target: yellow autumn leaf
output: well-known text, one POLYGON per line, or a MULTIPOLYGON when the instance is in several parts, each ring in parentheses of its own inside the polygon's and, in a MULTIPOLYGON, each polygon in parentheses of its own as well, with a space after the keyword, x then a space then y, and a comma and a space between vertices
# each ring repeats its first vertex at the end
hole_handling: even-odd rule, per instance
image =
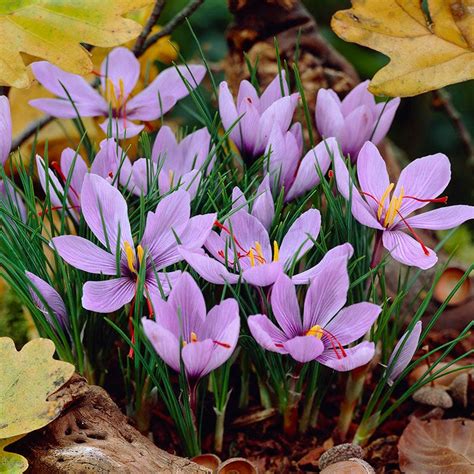
POLYGON ((47 60, 65 70, 77 74, 85 74, 91 71, 92 63, 88 51, 83 48, 80 42, 103 47, 112 47, 128 41, 138 36, 142 27, 132 20, 122 16, 129 12, 152 3, 153 0, 16 0, 0 3, 0 76, 0 84, 18 87, 27 87, 30 83, 25 64, 20 53, 25 53, 29 55, 47 60))
POLYGON ((376 73, 369 86, 369 90, 376 95, 397 96, 413 96, 451 84, 474 79, 474 0, 427 0, 428 12, 423 11, 421 0, 352 0, 352 9, 336 12, 332 19, 331 25, 336 34, 346 41, 354 42, 378 51, 390 57, 389 64, 376 73))
POLYGON ((0 341, 0 441, 36 430, 46 425, 58 416, 62 407, 61 401, 47 401, 47 397, 59 389, 62 385, 68 381, 74 372, 74 366, 66 362, 58 361, 52 357, 56 349, 52 341, 41 338, 35 339, 27 343, 21 350, 17 351, 12 339, 3 336, 0 341))
POLYGON ((0 474, 4 473, 7 474, 19 474, 24 472, 28 467, 28 460, 21 455, 14 453, 4 451, 4 448, 13 443, 22 437, 21 435, 19 436, 6 439, 0 439, 0 474))

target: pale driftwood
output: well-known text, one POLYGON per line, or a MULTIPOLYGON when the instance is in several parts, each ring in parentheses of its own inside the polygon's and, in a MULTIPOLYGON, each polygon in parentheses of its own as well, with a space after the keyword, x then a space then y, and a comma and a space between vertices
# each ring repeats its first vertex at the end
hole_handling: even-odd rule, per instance
POLYGON ((29 472, 37 474, 96 473, 119 473, 124 474, 141 473, 185 473, 200 474, 209 473, 209 470, 186 459, 174 456, 160 449, 130 425, 127 418, 112 400, 105 390, 96 386, 89 386, 83 378, 76 376, 52 397, 61 399, 65 404, 65 408, 61 416, 43 429, 30 434, 14 446, 14 450, 24 455, 30 464, 29 472))

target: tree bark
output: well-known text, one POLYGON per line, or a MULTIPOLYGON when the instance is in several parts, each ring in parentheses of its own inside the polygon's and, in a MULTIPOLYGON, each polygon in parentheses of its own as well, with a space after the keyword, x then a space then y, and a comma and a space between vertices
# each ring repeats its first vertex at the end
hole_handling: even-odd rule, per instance
POLYGON ((127 418, 112 400, 105 390, 96 386, 89 386, 82 377, 75 375, 66 385, 49 398, 62 398, 66 406, 61 416, 44 428, 30 434, 11 447, 13 451, 21 453, 27 458, 30 466, 28 471, 37 474, 55 474, 95 472, 100 473, 142 474, 147 473, 190 473, 201 474, 212 472, 184 458, 180 458, 160 449, 130 425, 127 418))

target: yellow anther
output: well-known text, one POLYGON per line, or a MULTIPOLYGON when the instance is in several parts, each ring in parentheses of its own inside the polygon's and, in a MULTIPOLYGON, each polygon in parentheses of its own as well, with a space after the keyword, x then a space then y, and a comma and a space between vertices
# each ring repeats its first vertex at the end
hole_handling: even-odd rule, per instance
POLYGON ((198 341, 198 337, 197 337, 196 333, 192 332, 191 333, 191 342, 196 342, 198 341))
POLYGON ((144 250, 142 246, 140 245, 137 246, 138 261, 140 266, 143 260, 144 254, 144 250))
POLYGON ((106 99, 110 102, 111 102, 113 108, 117 108, 118 102, 115 92, 115 87, 113 81, 109 78, 107 78, 106 83, 106 99))
POLYGON ((250 249, 248 254, 250 261, 251 267, 254 267, 255 265, 255 258, 254 254, 253 249, 250 249))
POLYGON ((313 336, 319 339, 321 339, 323 335, 323 333, 322 329, 320 325, 314 325, 307 331, 305 335, 309 336, 313 336))
POLYGON ((276 239, 273 243, 273 260, 274 262, 278 262, 279 260, 279 247, 277 242, 276 239))
POLYGON ((182 347, 185 347, 187 344, 188 343, 184 340, 182 340, 182 347))
POLYGON ((129 268, 132 273, 136 273, 135 264, 135 254, 133 249, 130 244, 126 240, 124 243, 124 249, 126 254, 127 262, 129 268))
POLYGON ((384 226, 387 227, 393 224, 393 223, 402 203, 404 195, 404 189, 402 185, 399 197, 393 196, 390 202, 389 207, 385 216, 384 222, 384 226))
POLYGON ((378 219, 380 220, 381 217, 383 212, 384 206, 385 201, 390 194, 392 190, 394 187, 394 183, 390 183, 389 185, 384 192, 380 200, 379 205, 377 212, 378 219))
POLYGON ((174 171, 170 169, 168 173, 169 179, 170 188, 171 187, 173 187, 174 173, 174 171))
POLYGON ((265 261, 263 254, 262 248, 260 243, 258 242, 259 241, 255 242, 255 247, 258 257, 259 257, 258 260, 260 264, 264 263, 265 261))

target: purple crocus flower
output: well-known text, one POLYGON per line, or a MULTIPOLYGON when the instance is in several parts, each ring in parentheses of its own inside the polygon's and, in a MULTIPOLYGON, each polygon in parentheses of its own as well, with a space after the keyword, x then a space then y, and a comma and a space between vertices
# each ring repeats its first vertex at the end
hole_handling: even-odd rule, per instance
POLYGON ((418 345, 421 333, 422 327, 421 321, 418 321, 415 325, 410 333, 406 332, 398 342, 395 347, 388 361, 386 374, 387 378, 387 383, 391 386, 409 364, 414 355, 418 345), (397 353, 402 348, 399 354, 397 353))
POLYGON ((259 220, 268 231, 270 229, 274 216, 275 208, 268 175, 264 177, 256 192, 256 195, 251 205, 246 199, 240 188, 234 187, 232 194, 232 209, 238 212, 248 212, 259 220))
POLYGON ((414 229, 431 229, 436 230, 453 228, 474 217, 474 206, 456 205, 430 211, 409 217, 413 212, 431 202, 446 203, 447 197, 438 197, 449 183, 451 175, 449 158, 440 153, 416 159, 402 170, 396 186, 390 182, 385 162, 376 147, 370 142, 366 142, 358 155, 357 166, 357 175, 359 183, 359 190, 355 186, 341 157, 336 155, 335 164, 335 171, 337 186, 340 192, 347 201, 351 200, 351 208, 354 218, 362 224, 378 230, 377 243, 381 242, 396 260, 404 264, 425 269, 432 267, 437 261, 436 253, 425 245, 414 229))
POLYGON ((270 186, 278 191, 283 187, 285 191, 285 201, 287 202, 300 196, 312 189, 320 183, 320 175, 317 168, 324 177, 332 162, 332 157, 340 153, 338 144, 335 138, 329 138, 323 141, 307 152, 301 160, 303 145, 301 135, 301 126, 299 122, 284 134, 278 126, 274 127, 270 136, 266 152, 269 161, 264 165, 264 172, 270 174, 270 186))
MULTIPOLYGON (((3 206, 7 212, 14 215, 18 214, 22 221, 26 223, 27 217, 27 211, 24 203, 20 195, 16 190, 14 186, 7 180, 0 180, 0 200, 1 202, 0 207, 3 206)), ((11 223, 11 218, 7 217, 10 221, 11 223)))
MULTIPOLYGON (((68 148, 62 152, 59 166, 56 162, 51 162, 51 167, 56 171, 57 177, 52 169, 48 169, 48 184, 46 177, 46 164, 41 156, 36 156, 37 169, 40 183, 46 194, 48 186, 51 202, 55 209, 62 209, 63 205, 64 187, 70 175, 70 183, 67 194, 67 201, 74 217, 78 220, 80 213, 80 195, 85 176, 89 173, 89 168, 82 156, 72 149, 68 148)), ((126 187, 132 187, 132 164, 121 148, 114 139, 106 139, 101 141, 99 150, 90 168, 90 173, 98 175, 115 184, 118 182, 126 187)))
POLYGON ((137 124, 131 120, 148 121, 156 120, 171 109, 177 101, 187 96, 189 91, 181 76, 185 78, 191 88, 196 88, 205 76, 205 68, 200 65, 182 66, 169 68, 161 72, 148 87, 132 98, 132 92, 136 85, 140 74, 139 62, 130 50, 120 47, 112 50, 104 60, 101 66, 100 78, 101 82, 101 94, 96 90, 81 76, 68 73, 45 61, 34 62, 31 66, 35 78, 47 89, 59 98, 54 99, 48 98, 31 100, 31 105, 53 116, 61 118, 75 118, 78 112, 82 117, 108 117, 101 125, 102 130, 107 133, 110 125, 112 136, 117 138, 134 137, 145 127, 137 124), (110 109, 113 117, 108 119, 110 109))
POLYGON ((320 89, 317 96, 315 116, 318 130, 322 138, 334 137, 338 140, 344 154, 349 155, 354 162, 361 148, 366 141, 370 140, 376 145, 384 138, 390 127, 400 102, 399 97, 388 102, 376 103, 374 97, 368 90, 368 80, 357 86, 341 101, 336 93, 330 89, 320 89))
POLYGON ((142 322, 145 334, 152 344, 159 356, 175 371, 180 372, 180 362, 182 358, 188 380, 195 382, 220 366, 230 358, 238 341, 240 325, 239 310, 237 301, 233 299, 227 299, 215 306, 206 314, 206 308, 204 298, 201 291, 196 283, 188 273, 184 272, 173 287, 166 302, 159 298, 153 300, 156 320, 143 318, 142 322))
POLYGON ((31 288, 29 290, 34 303, 45 316, 50 325, 54 328, 55 327, 51 317, 51 311, 59 324, 63 329, 68 331, 69 325, 69 317, 63 300, 57 291, 48 283, 36 275, 28 271, 25 272, 31 284, 31 288), (47 304, 49 308, 43 303, 42 298, 47 304), (42 300, 38 295, 41 295, 42 300))
POLYGON ((307 291, 304 306, 303 319, 301 316, 295 286, 289 277, 281 275, 272 287, 271 300, 272 311, 278 326, 273 323, 267 315, 261 314, 249 316, 248 323, 251 334, 264 349, 282 354, 288 354, 299 363, 305 363, 313 360, 339 371, 347 371, 368 363, 374 355, 375 347, 373 342, 364 341, 350 348, 345 347, 366 335, 381 311, 380 307, 372 303, 362 302, 344 308, 350 283, 347 268, 347 259, 343 257, 330 258, 326 256, 320 264, 319 271, 313 278, 307 291))
POLYGON ((75 235, 60 236, 52 239, 52 245, 63 259, 72 266, 90 273, 115 276, 115 278, 102 281, 89 281, 84 284, 82 302, 84 309, 104 313, 110 313, 131 302, 135 295, 140 266, 146 265, 144 296, 152 298, 160 294, 160 286, 166 294, 181 272, 163 273, 163 269, 183 259, 178 251, 177 236, 183 247, 196 251, 201 248, 211 230, 215 218, 214 214, 200 215, 190 218, 190 195, 183 190, 179 190, 161 200, 155 211, 147 214, 145 230, 138 246, 134 246, 128 215, 127 203, 119 190, 97 175, 87 174, 84 179, 81 195, 81 207, 84 218, 90 229, 106 250, 83 238, 75 235))
POLYGON ((11 148, 12 142, 12 130, 11 115, 9 101, 7 97, 1 94, 0 99, 0 163, 3 167, 8 159, 11 148))
POLYGON ((199 186, 202 173, 208 174, 211 166, 204 166, 210 152, 211 136, 206 128, 200 129, 188 135, 178 143, 172 130, 166 126, 162 126, 156 137, 151 155, 152 161, 143 158, 136 161, 133 166, 133 177, 136 188, 136 193, 147 193, 149 184, 157 179, 160 193, 164 194, 180 184, 194 197, 199 186))
POLYGON ((298 102, 299 94, 295 93, 290 95, 283 70, 281 76, 277 75, 260 97, 254 87, 247 80, 243 80, 240 84, 236 105, 226 82, 222 82, 219 87, 219 110, 224 129, 229 130, 234 125, 230 133, 230 137, 243 155, 249 159, 261 156, 266 147, 272 128, 276 123, 284 131, 288 130, 296 107, 298 102))
MULTIPOLYGON (((204 279, 215 284, 236 284, 241 277, 247 283, 257 286, 267 286, 273 284, 280 274, 290 271, 303 256, 312 248, 320 230, 320 212, 315 209, 310 209, 297 218, 284 237, 280 246, 275 240, 271 246, 268 232, 258 218, 243 210, 234 213, 224 224, 216 223, 221 229, 220 234, 212 230, 204 245, 210 256, 183 248, 179 249, 187 263, 204 279)), ((319 267, 315 266, 300 273, 296 273, 292 278, 293 282, 297 284, 306 284, 317 272, 319 267)), ((329 254, 333 256, 343 255, 347 260, 352 254, 352 247, 348 244, 344 244, 333 249, 329 254)))

